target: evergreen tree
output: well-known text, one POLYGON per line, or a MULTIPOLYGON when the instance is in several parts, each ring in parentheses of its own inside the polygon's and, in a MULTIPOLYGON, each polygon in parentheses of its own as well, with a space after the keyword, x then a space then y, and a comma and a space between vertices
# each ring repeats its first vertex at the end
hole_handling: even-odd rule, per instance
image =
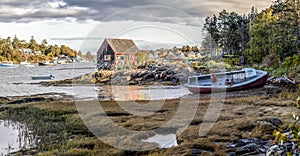
POLYGON ((297 51, 299 47, 298 43, 299 39, 298 30, 299 21, 298 10, 299 12, 298 7, 297 7, 299 3, 298 0, 287 0, 283 2, 275 2, 273 6, 270 7, 274 10, 273 12, 274 16, 278 16, 278 20, 276 22, 274 26, 278 31, 277 30, 275 36, 277 39, 277 43, 281 48, 278 49, 277 53, 280 57, 282 59, 289 56, 293 56, 297 51))
POLYGON ((39 46, 33 36, 31 36, 30 43, 29 42, 29 47, 32 51, 34 53, 37 51, 39 51, 39 46))
POLYGON ((275 40, 274 32, 275 33, 277 32, 276 27, 274 27, 274 24, 278 17, 273 15, 273 10, 269 8, 256 16, 252 22, 251 21, 250 34, 251 38, 249 42, 250 47, 247 51, 246 55, 248 63, 254 63, 252 62, 260 63, 263 59, 266 56, 271 52, 269 51, 273 51, 275 52, 279 48, 278 46, 274 44, 275 40))
POLYGON ((41 54, 45 54, 47 49, 47 42, 45 38, 44 41, 43 39, 40 46, 38 47, 40 47, 39 50, 43 53, 41 54))
POLYGON ((19 39, 18 39, 16 35, 15 35, 13 39, 12 45, 15 50, 19 50, 21 47, 21 43, 19 39))
MULTIPOLYGON (((238 15, 237 13, 233 12, 230 13, 225 10, 221 11, 223 12, 220 12, 218 17, 214 15, 212 18, 208 17, 206 18, 204 26, 204 30, 208 33, 209 36, 203 40, 207 43, 202 43, 205 45, 212 42, 216 44, 218 48, 219 49, 228 53, 233 54, 237 54, 242 55, 246 48, 248 48, 249 34, 249 26, 250 18, 244 15, 245 16, 238 15)), ((254 16, 254 12, 253 15, 251 16, 254 16)), ((203 48, 206 49, 208 48, 203 48)))

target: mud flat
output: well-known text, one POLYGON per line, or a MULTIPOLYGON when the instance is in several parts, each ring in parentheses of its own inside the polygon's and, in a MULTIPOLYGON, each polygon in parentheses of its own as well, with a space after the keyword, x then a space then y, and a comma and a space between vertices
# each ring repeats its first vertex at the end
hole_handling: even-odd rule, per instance
MULTIPOLYGON (((189 105, 197 104, 197 110, 191 122, 181 135, 176 136, 177 145, 169 148, 158 148, 161 146, 152 142, 148 144, 157 147, 151 150, 143 151, 130 151, 119 149, 107 144, 90 132, 81 119, 76 108, 76 102, 71 99, 42 96, 44 99, 40 97, 35 100, 30 97, 17 97, 3 98, 0 110, 0 115, 2 119, 7 119, 25 124, 35 134, 40 137, 34 149, 24 149, 16 153, 22 154, 61 155, 225 155, 231 152, 226 146, 235 140, 240 139, 245 139, 258 138, 266 141, 272 139, 272 134, 273 129, 263 127, 259 123, 272 119, 277 118, 283 122, 282 127, 288 126, 286 124, 292 122, 292 114, 300 114, 296 106, 293 98, 286 95, 295 94, 287 91, 276 90, 266 87, 243 91, 227 93, 218 118, 209 131, 203 135, 199 135, 199 129, 201 125, 207 123, 204 117, 210 106, 211 96, 207 95, 188 95, 184 97, 184 104, 189 105)), ((101 101, 95 100, 81 101, 81 104, 86 104, 95 103, 101 105, 106 114, 115 124, 126 129, 137 131, 149 131, 155 129, 164 125, 174 117, 181 103, 182 99, 174 99, 170 100, 155 101, 164 105, 153 114, 146 116, 133 115, 121 108, 118 102, 114 101, 101 101)), ((135 101, 141 105, 145 105, 150 101, 135 101)), ((190 115, 190 111, 183 111, 182 117, 190 115)), ((125 101, 123 104, 130 106, 133 101, 125 101)), ((139 139, 145 139, 150 136, 145 137, 139 139)), ((101 121, 95 120, 96 123, 101 121)))

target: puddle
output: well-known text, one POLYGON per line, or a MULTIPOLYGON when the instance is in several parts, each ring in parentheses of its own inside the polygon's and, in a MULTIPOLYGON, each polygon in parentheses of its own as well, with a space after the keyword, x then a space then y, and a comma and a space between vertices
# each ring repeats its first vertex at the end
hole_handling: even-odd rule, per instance
POLYGON ((7 155, 10 153, 18 151, 21 149, 26 149, 33 148, 35 144, 34 142, 35 138, 33 134, 31 133, 30 132, 27 126, 18 122, 16 122, 8 120, 0 120, 0 156, 7 155))
POLYGON ((98 92, 98 99, 101 100, 108 100, 125 101, 146 100, 160 100, 173 99, 180 98, 189 94, 190 94, 190 92, 186 87, 182 86, 130 86, 105 86, 95 90, 99 91, 98 92))
POLYGON ((153 136, 148 138, 149 139, 142 140, 142 142, 157 143, 159 146, 159 148, 170 148, 176 146, 178 146, 176 136, 176 134, 171 134, 165 135, 157 134, 153 136))

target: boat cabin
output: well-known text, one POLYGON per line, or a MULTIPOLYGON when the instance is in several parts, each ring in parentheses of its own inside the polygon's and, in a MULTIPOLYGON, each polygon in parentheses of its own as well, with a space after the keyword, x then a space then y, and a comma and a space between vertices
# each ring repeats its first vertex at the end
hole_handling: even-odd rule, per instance
POLYGON ((230 91, 246 89, 256 87, 263 86, 267 81, 268 73, 264 71, 258 70, 256 70, 252 68, 243 68, 245 69, 235 71, 225 72, 215 73, 204 75, 192 76, 188 78, 188 87, 190 91, 194 93, 198 93, 202 92, 204 93, 208 93, 212 91, 224 91, 225 88, 227 90, 225 91, 230 91))
POLYGON ((190 77, 189 80, 188 84, 191 85, 198 85, 209 86, 213 84, 224 85, 231 85, 244 82, 252 78, 256 77, 257 74, 255 70, 251 68, 245 68, 242 70, 227 72, 214 73, 205 75, 197 76, 190 77))

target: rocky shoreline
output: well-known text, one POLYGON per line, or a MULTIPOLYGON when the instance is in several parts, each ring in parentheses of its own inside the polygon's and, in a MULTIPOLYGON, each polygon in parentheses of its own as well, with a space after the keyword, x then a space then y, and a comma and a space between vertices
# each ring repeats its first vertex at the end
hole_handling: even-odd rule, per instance
POLYGON ((147 65, 142 68, 129 70, 99 70, 71 79, 59 80, 49 81, 45 81, 41 82, 42 85, 47 86, 63 86, 73 84, 90 84, 113 85, 177 85, 186 83, 188 76, 193 75, 193 71, 190 67, 182 66, 160 65, 156 65, 147 65))

